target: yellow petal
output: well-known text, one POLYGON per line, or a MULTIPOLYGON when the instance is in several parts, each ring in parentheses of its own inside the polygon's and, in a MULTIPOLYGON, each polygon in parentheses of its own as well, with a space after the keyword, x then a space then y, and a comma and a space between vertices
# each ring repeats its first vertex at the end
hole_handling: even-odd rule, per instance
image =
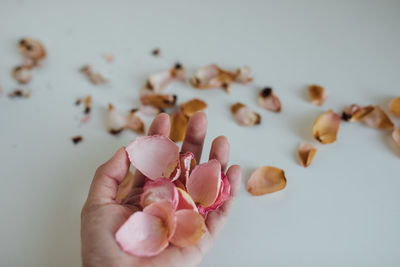
POLYGON ((183 141, 186 131, 188 123, 188 118, 184 113, 180 111, 175 111, 171 116, 171 120, 170 118, 171 123, 170 138, 172 141, 177 142, 183 141))

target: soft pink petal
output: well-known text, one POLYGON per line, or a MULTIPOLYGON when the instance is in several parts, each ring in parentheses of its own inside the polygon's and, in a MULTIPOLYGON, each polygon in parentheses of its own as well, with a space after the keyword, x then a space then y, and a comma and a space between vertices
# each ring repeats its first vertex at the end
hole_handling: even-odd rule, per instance
POLYGON ((175 217, 175 209, 173 205, 170 201, 164 200, 159 202, 153 203, 147 206, 146 207, 143 211, 143 212, 157 217, 160 218, 168 230, 168 239, 171 238, 174 233, 176 224, 175 217))
POLYGON ((161 177, 165 177, 174 179, 178 177, 180 173, 179 168, 179 147, 167 137, 159 135, 154 135, 152 136, 137 137, 135 141, 131 142, 126 149, 131 163, 143 174, 150 179, 154 180, 161 177))
POLYGON ((185 209, 189 209, 193 210, 198 211, 196 205, 191 197, 185 190, 181 188, 177 188, 179 198, 178 205, 176 209, 177 210, 185 209))
POLYGON ((147 257, 157 255, 168 246, 168 230, 164 225, 162 220, 155 216, 142 212, 138 211, 132 214, 127 221, 122 225, 116 233, 116 239, 123 251, 135 256, 145 256, 147 257))
POLYGON ((203 217, 195 211, 191 210, 180 210, 175 213, 176 219, 176 227, 175 232, 170 241, 172 243, 177 246, 182 247, 186 247, 194 245, 201 239, 206 231, 206 226, 203 217))
POLYGON ((192 152, 187 152, 183 154, 180 154, 180 167, 181 173, 179 179, 184 185, 186 185, 188 177, 189 177, 191 169, 192 161, 194 158, 194 156, 192 152))
POLYGON ((188 192, 195 202, 203 207, 207 207, 213 204, 217 198, 220 189, 221 181, 221 166, 218 160, 213 159, 205 163, 196 166, 189 177, 187 184, 187 188, 188 192))
POLYGON ((178 204, 178 193, 176 188, 174 184, 169 179, 165 178, 160 178, 154 181, 150 180, 146 182, 143 188, 143 193, 141 194, 140 201, 142 207, 144 208, 150 204, 166 200, 172 203, 175 209, 178 204))

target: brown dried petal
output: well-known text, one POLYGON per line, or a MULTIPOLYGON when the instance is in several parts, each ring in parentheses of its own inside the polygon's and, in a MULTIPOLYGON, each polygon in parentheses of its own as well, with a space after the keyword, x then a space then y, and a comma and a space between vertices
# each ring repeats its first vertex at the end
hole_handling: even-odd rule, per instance
POLYGON ((218 67, 217 65, 213 64, 214 65, 209 65, 201 68, 196 72, 195 76, 190 79, 190 83, 197 89, 209 89, 222 87, 225 91, 229 92, 229 88, 231 83, 235 82, 236 75, 233 73, 224 70, 218 67))
POLYGON ((310 85, 308 88, 310 99, 313 104, 320 106, 324 103, 327 97, 327 93, 324 87, 317 85, 310 85))
POLYGON ((29 98, 31 94, 31 90, 29 90, 25 92, 24 91, 20 89, 17 89, 7 95, 11 98, 29 98))
POLYGON ((161 53, 160 49, 156 48, 157 49, 152 50, 152 55, 157 57, 161 55, 161 53))
POLYGON ((374 128, 387 130, 391 130, 395 127, 393 123, 386 113, 378 106, 373 106, 373 111, 369 113, 365 116, 363 117, 362 121, 369 126, 374 128))
POLYGON ((144 134, 145 132, 145 124, 143 120, 136 114, 139 111, 135 110, 131 110, 127 117, 126 124, 126 128, 132 129, 132 130, 137 132, 141 134, 144 134))
POLYGON ((395 98, 391 101, 389 105, 389 109, 392 114, 396 116, 399 116, 400 118, 400 97, 396 97, 398 98, 395 98))
POLYGON ((327 144, 335 142, 337 138, 337 135, 339 128, 341 120, 339 116, 331 110, 329 110, 318 117, 314 124, 312 129, 314 138, 323 144, 327 144))
POLYGON ((123 131, 127 124, 126 118, 117 110, 116 110, 114 106, 110 103, 108 107, 107 118, 107 125, 108 131, 112 134, 117 134, 123 131))
POLYGON ((186 131, 189 119, 188 118, 184 113, 180 111, 175 111, 171 116, 171 125, 170 136, 169 136, 172 141, 177 142, 183 141, 186 131))
POLYGON ((236 70, 235 77, 235 81, 239 83, 245 84, 250 82, 254 79, 251 76, 251 68, 247 66, 245 67, 239 68, 236 70))
POLYGON ((85 109, 84 112, 85 114, 89 114, 91 110, 92 99, 91 95, 89 95, 85 97, 84 100, 85 109))
POLYGON ((72 141, 75 145, 81 142, 82 140, 83 142, 83 137, 81 136, 76 136, 71 138, 72 141))
POLYGON ((317 151, 317 148, 310 144, 300 144, 299 148, 298 149, 298 157, 300 164, 304 167, 308 167, 311 163, 317 151))
POLYGON ((31 81, 32 77, 32 74, 30 69, 22 66, 19 66, 15 67, 12 73, 13 78, 19 83, 22 84, 26 84, 31 81))
POLYGON ((108 79, 104 78, 102 74, 98 73, 99 72, 94 73, 91 66, 90 65, 86 65, 82 67, 80 71, 85 74, 91 83, 95 85, 99 85, 103 84, 108 83, 108 79))
POLYGON ((252 173, 252 174, 247 184, 247 190, 250 194, 254 196, 258 196, 267 194, 282 190, 286 187, 286 183, 287 183, 285 175, 283 170, 275 167, 269 166, 263 166, 252 173))
POLYGON ((46 51, 43 45, 40 41, 30 38, 25 38, 19 41, 19 49, 21 53, 24 57, 29 58, 35 60, 39 60, 45 58, 46 55, 46 51))
POLYGON ((200 99, 198 99, 194 98, 180 105, 182 111, 185 115, 189 117, 193 115, 196 112, 203 110, 207 108, 207 103, 200 99))
POLYGON ((274 94, 272 89, 268 87, 267 87, 260 91, 258 99, 259 99, 259 104, 264 108, 271 111, 276 112, 280 112, 281 110, 281 103, 278 97, 274 94))
POLYGON ((239 125, 246 126, 258 125, 261 121, 261 116, 257 113, 252 110, 245 105, 239 102, 234 104, 231 107, 231 111, 239 125))
POLYGON ((396 144, 400 147, 400 128, 398 128, 394 130, 392 134, 392 137, 396 144))
POLYGON ((150 105, 157 108, 162 109, 173 107, 176 103, 177 99, 177 95, 165 94, 157 94, 153 93, 155 94, 148 94, 141 96, 140 100, 143 105, 150 105))
POLYGON ((179 63, 176 63, 171 69, 155 73, 150 75, 144 87, 146 89, 153 92, 154 93, 160 93, 172 82, 176 80, 183 81, 184 81, 185 77, 185 70, 183 66, 179 63))

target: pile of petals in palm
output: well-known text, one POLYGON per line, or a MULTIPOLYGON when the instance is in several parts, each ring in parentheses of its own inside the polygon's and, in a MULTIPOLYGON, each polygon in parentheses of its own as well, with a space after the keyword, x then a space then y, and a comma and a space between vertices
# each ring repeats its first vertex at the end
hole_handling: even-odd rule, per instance
POLYGON ((223 204, 230 194, 230 185, 226 175, 221 170, 220 161, 213 159, 197 166, 192 152, 180 153, 178 146, 167 137, 158 135, 136 138, 126 149, 131 163, 147 178, 143 188, 143 192, 140 196, 140 205, 142 210, 132 214, 116 233, 116 240, 124 251, 135 256, 153 256, 158 254, 171 244, 181 247, 193 246, 201 239, 206 231, 205 219, 208 212, 216 209, 223 204))

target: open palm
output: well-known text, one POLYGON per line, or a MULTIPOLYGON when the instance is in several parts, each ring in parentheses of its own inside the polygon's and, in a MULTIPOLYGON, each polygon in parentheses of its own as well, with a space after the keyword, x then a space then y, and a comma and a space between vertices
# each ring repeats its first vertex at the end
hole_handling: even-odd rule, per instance
MULTIPOLYGON (((231 166, 228 170, 227 174, 231 187, 231 196, 219 209, 210 212, 206 220, 207 231, 197 245, 183 248, 171 245, 155 257, 137 257, 127 254, 121 250, 115 239, 115 234, 118 229, 136 209, 129 205, 122 205, 116 201, 118 186, 126 176, 129 170, 130 163, 124 148, 120 148, 111 159, 97 169, 91 185, 87 200, 82 210, 81 217, 82 256, 83 266, 197 266, 212 246, 213 242, 224 225, 240 185, 241 171, 238 165, 231 166)), ((198 163, 200 160, 207 128, 207 119, 204 113, 198 112, 190 118, 182 148, 182 152, 192 151, 198 163)), ((209 158, 220 160, 223 172, 227 168, 229 156, 229 143, 225 137, 221 136, 213 140, 209 158)), ((170 122, 168 114, 160 114, 154 120, 149 130, 149 135, 158 134, 168 136, 170 131, 170 122)), ((138 177, 143 175, 137 172, 138 177)))

